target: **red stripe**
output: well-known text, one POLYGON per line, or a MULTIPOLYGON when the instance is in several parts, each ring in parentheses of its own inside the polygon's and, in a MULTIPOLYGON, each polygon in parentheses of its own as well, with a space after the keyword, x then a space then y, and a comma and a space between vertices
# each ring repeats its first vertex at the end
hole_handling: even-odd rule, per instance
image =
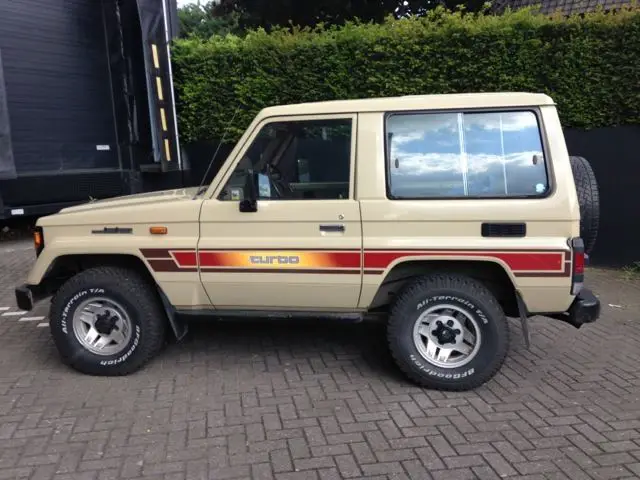
POLYGON ((326 253, 330 260, 332 267, 337 268, 361 268, 361 255, 359 252, 355 253, 349 252, 335 252, 333 253, 326 253))
POLYGON ((172 251, 172 253, 181 268, 185 267, 197 267, 196 251, 172 251))
POLYGON ((564 254, 556 252, 529 252, 525 253, 515 252, 466 251, 407 251, 401 252, 365 252, 365 268, 374 269, 385 269, 396 260, 405 257, 433 257, 437 256, 448 257, 490 257, 502 260, 508 265, 511 270, 518 271, 562 271, 564 267, 564 254))
POLYGON ((199 255, 201 267, 211 267, 228 266, 224 260, 224 254, 211 251, 200 251, 199 255))

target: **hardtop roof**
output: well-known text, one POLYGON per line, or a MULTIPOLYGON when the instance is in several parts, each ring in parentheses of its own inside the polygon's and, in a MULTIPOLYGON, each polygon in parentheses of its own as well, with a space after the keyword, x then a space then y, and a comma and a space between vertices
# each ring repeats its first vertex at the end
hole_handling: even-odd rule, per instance
POLYGON ((268 117, 286 115, 302 115, 371 112, 438 110, 447 109, 494 108, 529 107, 555 104, 547 94, 520 92, 493 92, 491 93, 474 93, 423 95, 415 95, 360 99, 326 101, 273 106, 265 108, 260 112, 260 117, 268 117))

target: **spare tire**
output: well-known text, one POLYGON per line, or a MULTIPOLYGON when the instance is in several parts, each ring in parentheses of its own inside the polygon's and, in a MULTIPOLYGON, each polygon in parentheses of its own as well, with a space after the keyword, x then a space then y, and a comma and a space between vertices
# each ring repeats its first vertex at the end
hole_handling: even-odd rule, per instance
POLYGON ((599 217, 600 213, 599 198, 599 191, 595 175, 591 166, 585 158, 578 156, 570 156, 570 162, 573 175, 578 198, 581 218, 580 225, 580 235, 584 242, 586 254, 590 254, 595 245, 599 227, 599 217))

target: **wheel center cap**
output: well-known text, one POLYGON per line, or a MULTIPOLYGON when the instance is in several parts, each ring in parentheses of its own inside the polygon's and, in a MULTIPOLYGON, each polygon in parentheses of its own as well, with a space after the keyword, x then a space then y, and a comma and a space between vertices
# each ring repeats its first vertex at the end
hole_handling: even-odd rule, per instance
POLYGON ((95 327, 96 331, 102 335, 110 335, 116 327, 117 316, 113 315, 109 312, 104 312, 106 313, 96 315, 95 327))
POLYGON ((440 345, 453 344, 457 344, 457 337, 461 332, 460 328, 455 328, 459 326, 454 321, 450 319, 445 322, 438 320, 435 322, 436 328, 430 332, 435 338, 440 345))

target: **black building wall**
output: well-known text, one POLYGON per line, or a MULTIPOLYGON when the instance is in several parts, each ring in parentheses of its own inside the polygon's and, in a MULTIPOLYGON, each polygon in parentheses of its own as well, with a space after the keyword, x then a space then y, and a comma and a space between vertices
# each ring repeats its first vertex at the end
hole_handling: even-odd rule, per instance
POLYGON ((620 127, 600 128, 586 131, 578 129, 565 129, 565 137, 570 154, 583 156, 591 163, 598 181, 600 191, 601 209, 600 227, 598 239, 590 261, 595 265, 610 266, 622 266, 631 264, 640 260, 640 126, 618 126, 620 127))

